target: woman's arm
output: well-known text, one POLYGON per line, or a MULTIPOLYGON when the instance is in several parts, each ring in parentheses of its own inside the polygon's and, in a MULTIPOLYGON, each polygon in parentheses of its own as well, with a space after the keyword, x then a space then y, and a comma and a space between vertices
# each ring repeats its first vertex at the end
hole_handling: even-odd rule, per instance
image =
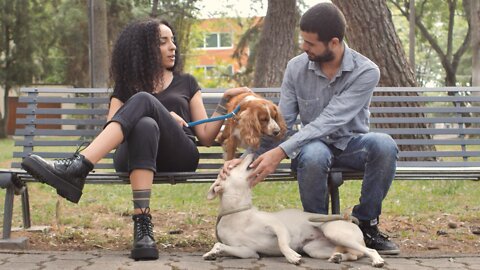
MULTIPOLYGON (((196 135, 202 145, 208 146, 212 145, 222 126, 224 122, 223 120, 220 121, 210 122, 198 125, 194 127, 196 135)), ((192 121, 196 121, 201 120, 208 118, 201 94, 201 91, 197 91, 197 93, 193 97, 190 102, 190 108, 192 116, 192 121)), ((246 87, 241 87, 239 88, 232 88, 225 91, 223 97, 228 100, 233 96, 243 93, 252 91, 246 87)), ((220 114, 218 112, 214 112, 211 117, 219 116, 220 114)))
POLYGON ((122 105, 123 107, 123 102, 122 102, 118 99, 114 97, 112 97, 110 101, 109 110, 107 117, 107 122, 110 121, 115 114, 122 105))

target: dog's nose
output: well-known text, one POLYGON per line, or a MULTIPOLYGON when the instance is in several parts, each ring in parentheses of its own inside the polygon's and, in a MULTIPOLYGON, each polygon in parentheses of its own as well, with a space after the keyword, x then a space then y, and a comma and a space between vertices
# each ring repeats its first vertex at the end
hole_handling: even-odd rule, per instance
POLYGON ((274 130, 273 133, 274 137, 275 136, 279 135, 280 131, 274 130))

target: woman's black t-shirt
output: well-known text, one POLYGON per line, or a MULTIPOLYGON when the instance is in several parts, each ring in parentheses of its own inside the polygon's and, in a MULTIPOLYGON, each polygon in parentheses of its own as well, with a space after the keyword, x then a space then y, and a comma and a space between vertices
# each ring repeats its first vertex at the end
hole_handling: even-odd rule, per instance
MULTIPOLYGON (((168 87, 159 93, 152 93, 165 107, 169 111, 173 111, 187 122, 191 122, 191 113, 189 104, 191 99, 200 88, 196 80, 192 75, 185 73, 180 73, 174 72, 172 81, 168 87)), ((122 93, 115 89, 111 96, 118 99, 124 103, 131 97, 131 93, 122 93)), ((187 135, 195 136, 194 132, 191 128, 183 127, 183 128, 187 135)))

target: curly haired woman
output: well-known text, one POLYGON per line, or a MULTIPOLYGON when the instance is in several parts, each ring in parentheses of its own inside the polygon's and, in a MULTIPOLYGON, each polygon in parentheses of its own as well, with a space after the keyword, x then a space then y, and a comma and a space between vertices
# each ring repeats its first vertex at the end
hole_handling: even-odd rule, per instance
MULTIPOLYGON (((77 203, 81 197, 85 179, 96 163, 108 153, 116 148, 114 159, 115 169, 120 172, 129 172, 134 204, 134 238, 131 257, 136 260, 158 259, 158 252, 154 238, 149 205, 154 172, 165 172, 196 171, 199 159, 199 154, 195 141, 195 137, 204 145, 211 145, 219 132, 223 121, 209 122, 191 128, 185 123, 207 118, 199 85, 191 75, 179 73, 175 69, 179 61, 179 54, 174 38, 174 31, 168 22, 154 19, 130 23, 121 33, 113 49, 111 65, 111 76, 114 83, 114 90, 111 98, 107 122, 102 132, 81 152, 77 151, 72 157, 62 160, 48 161, 34 154, 23 160, 22 167, 33 176, 57 189, 57 193, 70 201, 77 203)), ((233 88, 225 91, 222 101, 212 116, 226 114, 224 104, 231 96, 250 91, 248 88, 233 88)))

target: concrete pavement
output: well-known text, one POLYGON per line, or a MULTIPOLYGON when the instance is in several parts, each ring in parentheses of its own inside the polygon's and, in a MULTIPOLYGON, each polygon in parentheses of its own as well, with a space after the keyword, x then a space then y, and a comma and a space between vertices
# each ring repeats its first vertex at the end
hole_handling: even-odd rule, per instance
MULTIPOLYGON (((158 261, 136 261, 129 259, 129 251, 120 252, 114 251, 36 251, 0 250, 0 270, 84 270, 137 269, 146 270, 153 269, 157 270, 206 269, 218 270, 223 269, 253 269, 257 270, 270 269, 274 270, 291 269, 337 269, 341 270, 354 269, 377 269, 370 266, 369 258, 363 258, 356 262, 343 262, 339 264, 328 263, 327 261, 304 257, 302 265, 297 266, 288 264, 283 257, 263 257, 259 260, 251 259, 222 258, 216 261, 204 261, 199 253, 161 253, 158 261)), ((441 270, 452 269, 469 270, 480 269, 480 254, 457 254, 453 255, 427 256, 383 256, 386 262, 384 269, 428 270, 437 269, 441 270)))

